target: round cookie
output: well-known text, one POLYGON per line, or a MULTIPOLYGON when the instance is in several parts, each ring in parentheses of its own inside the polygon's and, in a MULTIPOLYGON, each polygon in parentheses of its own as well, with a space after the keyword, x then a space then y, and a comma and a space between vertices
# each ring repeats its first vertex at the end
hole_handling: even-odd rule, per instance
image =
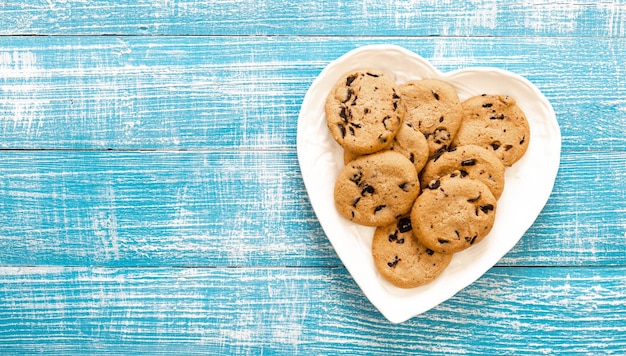
MULTIPOLYGON (((406 157, 413 163, 416 170, 419 173, 427 162, 429 153, 428 144, 424 136, 420 131, 416 130, 409 124, 404 123, 398 132, 391 145, 387 148, 402 154, 406 157)), ((361 156, 350 151, 344 150, 344 164, 348 163, 354 159, 361 156)))
POLYGON ((508 96, 483 94, 468 99, 462 103, 464 115, 463 122, 453 142, 453 146, 460 146, 470 144, 476 144, 491 150, 498 156, 505 166, 510 166, 522 157, 527 150, 530 139, 530 128, 525 115, 516 103, 514 99, 508 96))
POLYGON ((421 188, 425 189, 430 182, 455 171, 459 171, 470 178, 477 179, 487 185, 496 199, 500 197, 503 191, 505 182, 504 176, 505 172, 505 167, 498 157, 492 152, 482 147, 475 145, 460 146, 444 152, 429 161, 421 172, 420 181, 421 188))
POLYGON ((409 82, 398 88, 406 106, 406 111, 404 121, 421 131, 427 139, 429 147, 429 157, 433 156, 439 152, 448 148, 461 124, 462 118, 462 108, 456 89, 444 81, 435 79, 425 79, 409 82))
POLYGON ((496 199, 485 184, 477 180, 461 176, 458 171, 431 182, 428 186, 416 200, 411 212, 411 220, 413 232, 420 242, 435 252, 446 253, 454 253, 462 251, 479 242, 490 232, 495 220, 496 199))
POLYGON ((452 258, 452 254, 444 254, 435 252, 422 244, 413 236, 410 217, 405 216, 386 226, 376 228, 372 242, 372 255, 376 268, 383 277, 394 285, 401 288, 411 288, 427 284, 439 276, 449 264, 452 258))
POLYGON ((351 72, 338 81, 329 94, 325 104, 326 121, 332 137, 346 150, 359 154, 367 154, 379 151, 390 145, 393 139, 399 130, 405 114, 405 107, 397 91, 395 81, 383 72, 375 69, 351 72))
POLYGON ((373 154, 360 157, 352 161, 343 168, 335 182, 334 191, 335 204, 340 214, 355 223, 368 226, 383 226, 389 224, 400 216, 409 212, 420 191, 417 173, 411 161, 397 152, 387 150, 373 154))

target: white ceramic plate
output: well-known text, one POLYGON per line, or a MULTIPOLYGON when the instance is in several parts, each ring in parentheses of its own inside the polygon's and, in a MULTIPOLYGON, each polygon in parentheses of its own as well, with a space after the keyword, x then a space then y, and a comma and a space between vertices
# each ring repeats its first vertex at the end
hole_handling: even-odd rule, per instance
POLYGON ((514 246, 536 219, 550 196, 559 166, 561 142, 559 127, 552 107, 542 93, 526 79, 518 75, 495 68, 469 68, 446 73, 439 72, 427 60, 401 47, 386 45, 364 46, 349 52, 328 65, 313 82, 304 99, 299 116, 297 138, 297 152, 302 175, 311 203, 324 231, 345 266, 369 300, 390 322, 399 323, 426 311, 455 295, 459 291, 475 281, 495 264, 514 246), (504 191, 499 201, 495 223, 491 232, 482 242, 462 252, 455 254, 449 266, 436 280, 425 286, 411 289, 397 288, 383 279, 374 266, 371 250, 371 244, 374 228, 359 226, 343 218, 334 208, 333 193, 335 180, 343 166, 342 148, 330 136, 325 120, 324 103, 327 95, 338 80, 349 71, 368 67, 382 69, 393 75, 399 84, 412 80, 427 78, 444 79, 456 88, 462 101, 471 96, 484 93, 510 95, 525 113, 530 125, 531 137, 528 149, 522 159, 506 170, 504 191))

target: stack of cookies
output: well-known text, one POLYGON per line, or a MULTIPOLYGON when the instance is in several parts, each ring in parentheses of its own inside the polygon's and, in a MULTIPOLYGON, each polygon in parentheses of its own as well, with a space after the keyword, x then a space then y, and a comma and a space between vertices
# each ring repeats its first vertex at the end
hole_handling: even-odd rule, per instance
POLYGON ((344 167, 337 178, 334 189, 335 206, 341 215, 357 224, 376 227, 372 242, 372 254, 376 268, 385 279, 400 288, 411 288, 426 284, 438 277, 450 263, 453 255, 478 243, 489 233, 494 223, 498 200, 503 191, 505 168, 512 165, 523 156, 529 144, 530 134, 528 121, 512 97, 484 93, 461 102, 455 88, 443 80, 423 79, 399 85, 385 72, 375 69, 352 71, 339 80, 328 95, 325 105, 326 120, 331 135, 344 150, 344 167))

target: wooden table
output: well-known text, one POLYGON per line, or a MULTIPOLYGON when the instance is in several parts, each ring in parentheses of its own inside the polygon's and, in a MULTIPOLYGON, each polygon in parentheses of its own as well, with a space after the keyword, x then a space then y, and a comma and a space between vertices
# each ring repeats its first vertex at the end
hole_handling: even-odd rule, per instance
POLYGON ((626 347, 626 7, 623 1, 554 1, 505 3, 496 1, 329 1, 289 2, 170 0, 9 0, 0 2, 0 291, 0 353, 5 354, 287 354, 624 354, 626 347), (313 213, 301 176, 296 155, 296 127, 300 105, 310 84, 328 63, 350 50, 366 44, 396 44, 416 52, 444 71, 476 66, 498 67, 523 75, 535 84, 553 104, 562 133, 561 167, 551 197, 538 219, 513 250, 476 282, 436 308, 400 324, 390 324, 366 299, 338 258, 313 213))

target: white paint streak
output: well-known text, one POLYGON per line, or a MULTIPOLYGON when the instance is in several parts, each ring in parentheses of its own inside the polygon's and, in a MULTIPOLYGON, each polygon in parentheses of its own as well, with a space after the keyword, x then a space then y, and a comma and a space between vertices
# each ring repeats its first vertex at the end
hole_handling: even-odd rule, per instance
POLYGON ((44 116, 43 112, 46 105, 51 102, 47 99, 41 99, 40 95, 48 89, 37 83, 37 78, 43 74, 43 70, 37 66, 37 59, 35 53, 28 51, 15 51, 11 52, 0 52, 0 76, 8 83, 0 86, 0 125, 11 131, 23 130, 28 136, 38 131, 43 122, 39 119, 44 116), (12 128, 6 127, 12 123, 12 128))
POLYGON ((575 31, 578 23, 578 18, 584 15, 585 5, 571 2, 556 2, 552 3, 528 4, 529 9, 523 13, 525 14, 524 21, 525 27, 529 28, 539 33, 553 31, 562 34, 567 34, 575 31), (536 7, 541 7, 540 11, 536 7))
POLYGON ((104 257, 107 261, 112 258, 118 260, 120 256, 119 251, 118 230, 117 217, 114 209, 116 202, 115 193, 113 187, 108 186, 105 192, 105 196, 107 203, 107 211, 99 211, 92 219, 92 226, 94 235, 99 238, 102 244, 102 250, 104 253, 104 257))

